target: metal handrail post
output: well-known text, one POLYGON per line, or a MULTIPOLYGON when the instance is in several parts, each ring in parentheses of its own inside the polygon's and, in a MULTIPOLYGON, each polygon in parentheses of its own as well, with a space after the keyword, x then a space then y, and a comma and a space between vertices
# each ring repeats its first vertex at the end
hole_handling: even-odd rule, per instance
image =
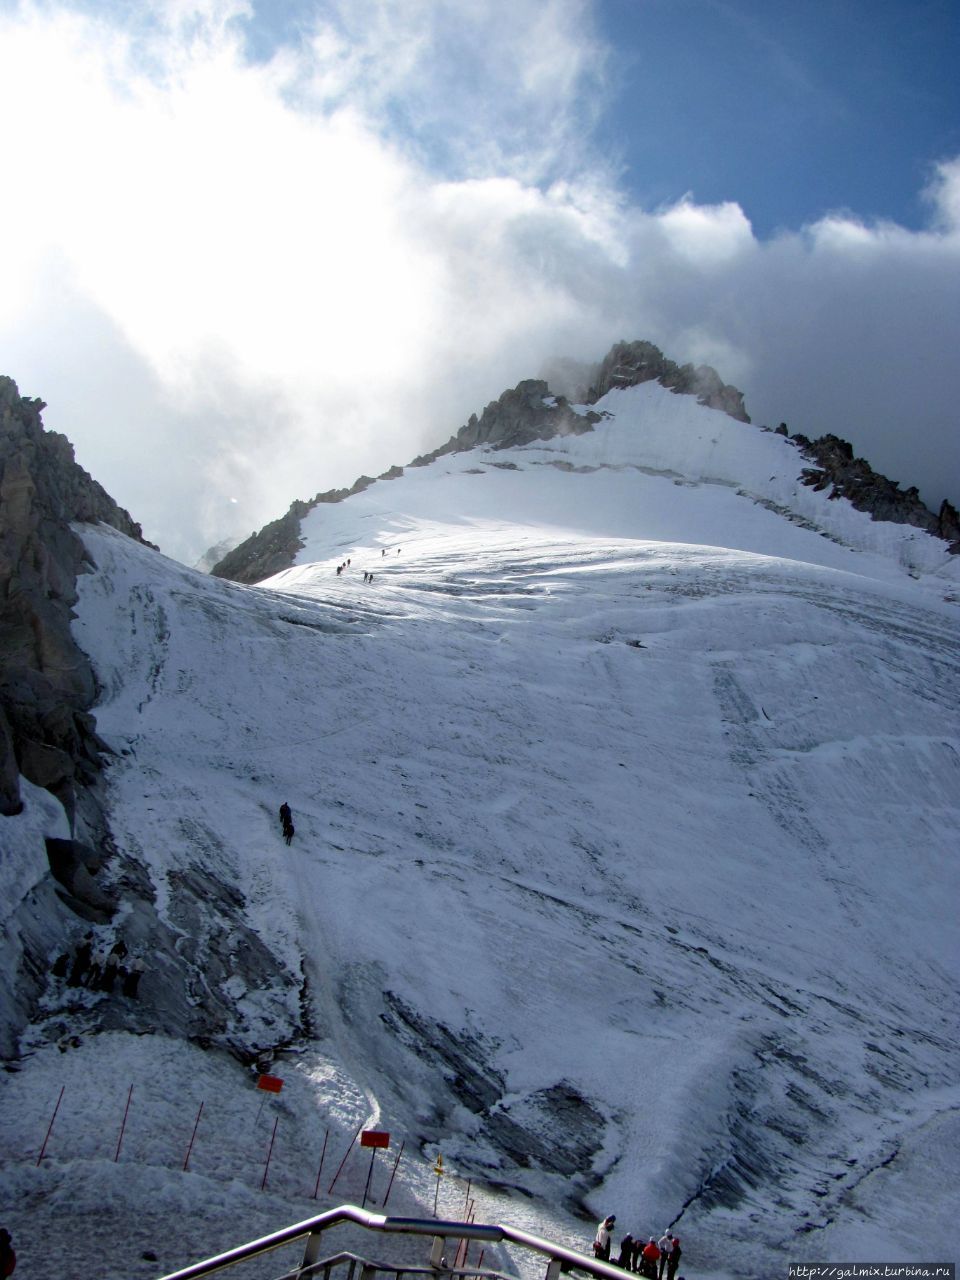
POLYGON ((313 1266, 319 1261, 323 1236, 322 1228, 311 1232, 308 1236, 300 1266, 300 1273, 313 1266))
POLYGON ((445 1269, 446 1266, 445 1253, 446 1242, 445 1237, 438 1235, 434 1237, 429 1260, 430 1266, 440 1270, 445 1269))

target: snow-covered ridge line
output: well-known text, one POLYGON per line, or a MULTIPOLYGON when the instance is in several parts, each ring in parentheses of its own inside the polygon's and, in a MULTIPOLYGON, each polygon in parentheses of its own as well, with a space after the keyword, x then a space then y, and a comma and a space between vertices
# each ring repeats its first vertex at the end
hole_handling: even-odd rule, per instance
MULTIPOLYGON (((937 518, 925 508, 913 490, 901 493, 897 485, 876 474, 841 442, 830 436, 814 442, 757 427, 667 386, 655 377, 638 377, 630 384, 624 375, 624 385, 616 385, 592 405, 573 404, 549 393, 546 383, 531 381, 507 392, 439 449, 415 459, 408 468, 393 467, 377 480, 363 476, 350 489, 321 494, 308 503, 296 502, 282 519, 268 525, 224 558, 213 570, 216 575, 246 582, 260 581, 302 560, 306 524, 313 511, 330 521, 330 505, 356 501, 372 491, 376 509, 408 506, 406 481, 417 471, 449 467, 455 459, 468 458, 475 469, 492 450, 498 457, 485 462, 507 470, 548 451, 555 465, 587 474, 590 467, 630 468, 682 482, 726 484, 739 489, 786 519, 801 522, 853 548, 891 554, 911 570, 927 573, 945 566, 952 547, 943 540, 960 538, 960 524, 948 502, 937 518)), ((645 537, 639 514, 630 536, 645 537)), ((521 505, 510 513, 519 524, 527 517, 521 505)))

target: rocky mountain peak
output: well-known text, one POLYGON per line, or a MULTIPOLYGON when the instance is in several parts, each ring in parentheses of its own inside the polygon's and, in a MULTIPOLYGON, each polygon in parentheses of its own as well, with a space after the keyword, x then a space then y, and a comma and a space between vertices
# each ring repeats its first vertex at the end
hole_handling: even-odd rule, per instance
POLYGON ((601 362, 588 396, 588 402, 594 402, 613 389, 631 386, 654 380, 676 393, 694 395, 701 404, 721 411, 738 420, 748 424, 751 420, 745 409, 743 394, 732 385, 723 383, 715 369, 706 365, 694 366, 690 363, 679 365, 669 359, 653 343, 642 341, 621 341, 614 346, 601 362))

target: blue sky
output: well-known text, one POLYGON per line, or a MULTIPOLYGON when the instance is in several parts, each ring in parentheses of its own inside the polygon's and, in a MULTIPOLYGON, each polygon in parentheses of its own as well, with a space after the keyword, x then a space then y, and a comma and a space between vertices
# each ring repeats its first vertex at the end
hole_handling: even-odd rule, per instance
POLYGON ((960 153, 960 7, 952 0, 807 0, 786 4, 775 0, 605 0, 595 9, 599 31, 623 57, 614 74, 613 100, 598 132, 613 154, 622 156, 624 186, 644 205, 673 201, 689 190, 703 203, 738 200, 759 235, 808 223, 834 210, 852 210, 865 219, 887 218, 914 229, 924 224, 928 213, 920 196, 935 161, 960 153))
POLYGON ((559 355, 595 361, 619 338, 650 338, 675 359, 710 363, 744 391, 751 416, 814 436, 833 431, 902 485, 916 484, 929 505, 960 500, 960 440, 954 375, 960 323, 959 5, 926 1, 809 0, 792 5, 736 0, 304 0, 256 5, 245 0, 0 0, 0 136, 17 195, 0 204, 0 370, 49 404, 44 421, 73 439, 79 459, 171 554, 189 560, 226 535, 247 534, 299 498, 384 470, 442 442, 485 403, 559 355))

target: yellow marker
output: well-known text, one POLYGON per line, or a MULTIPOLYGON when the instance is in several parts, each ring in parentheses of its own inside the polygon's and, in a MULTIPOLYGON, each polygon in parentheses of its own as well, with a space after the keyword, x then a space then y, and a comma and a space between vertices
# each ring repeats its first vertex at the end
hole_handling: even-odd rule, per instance
POLYGON ((438 1177, 443 1175, 444 1171, 443 1166, 442 1155, 438 1155, 436 1163, 433 1171, 438 1177))

